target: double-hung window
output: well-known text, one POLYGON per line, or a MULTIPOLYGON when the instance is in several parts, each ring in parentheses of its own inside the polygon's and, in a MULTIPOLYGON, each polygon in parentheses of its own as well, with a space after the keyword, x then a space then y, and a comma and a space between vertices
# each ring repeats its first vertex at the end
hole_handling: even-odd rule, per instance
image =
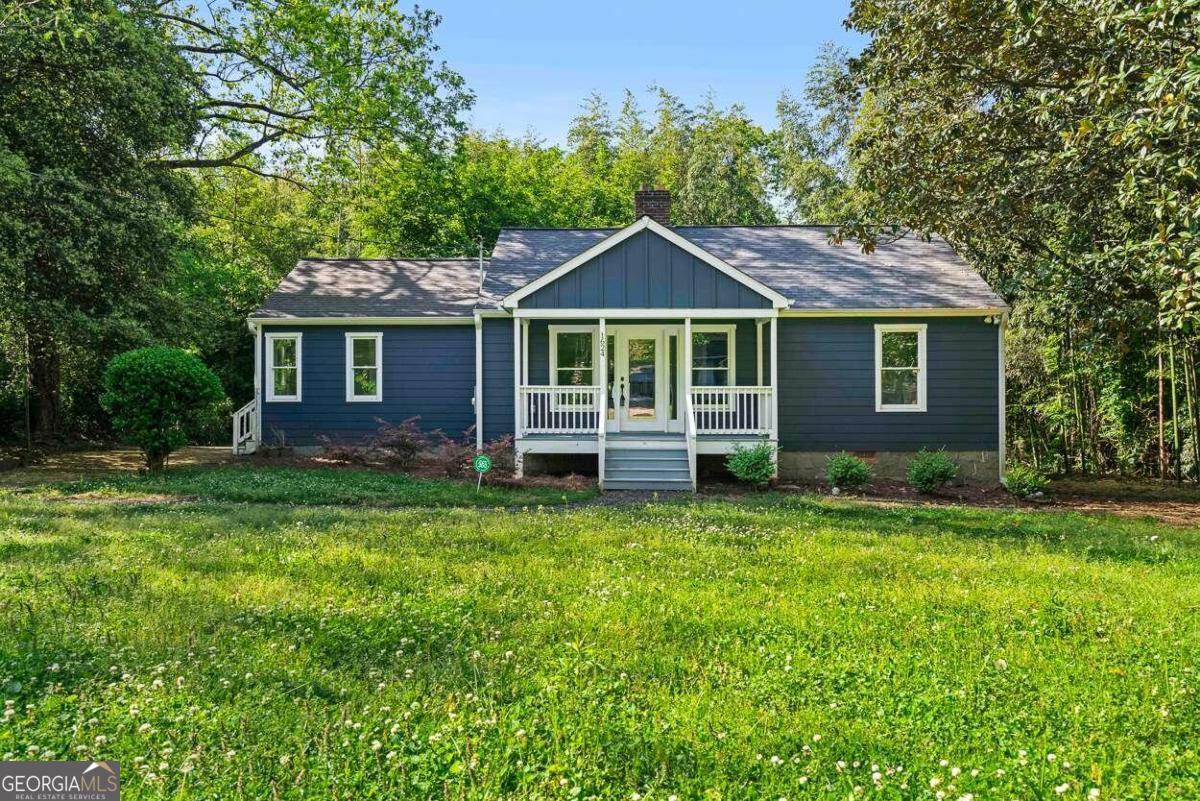
POLYGON ((301 402, 301 347, 302 335, 298 333, 266 333, 266 400, 270 402, 301 402))
POLYGON ((346 398, 348 402, 369 402, 382 400, 382 333, 346 333, 346 398))
POLYGON ((735 348, 734 325, 715 326, 701 325, 692 328, 692 388, 701 392, 693 392, 693 401, 697 409, 726 409, 732 402, 731 394, 720 389, 735 385, 735 348))
POLYGON ((926 325, 877 324, 875 328, 875 370, 876 412, 926 412, 926 325))
MULTIPOLYGON (((558 387, 594 387, 598 378, 596 363, 596 332, 591 326, 555 326, 550 329, 550 341, 551 385, 558 387)), ((591 408, 592 398, 587 393, 563 391, 554 393, 554 409, 591 408)))

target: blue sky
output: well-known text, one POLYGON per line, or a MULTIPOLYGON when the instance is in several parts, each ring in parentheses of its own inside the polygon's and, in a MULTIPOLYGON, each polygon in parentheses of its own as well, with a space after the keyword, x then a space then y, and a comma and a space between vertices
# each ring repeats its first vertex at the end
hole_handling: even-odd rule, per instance
POLYGON ((646 88, 657 83, 679 95, 689 105, 697 105, 711 89, 719 105, 743 102, 750 116, 767 128, 773 125, 775 99, 784 88, 797 93, 822 41, 835 41, 856 52, 864 40, 842 28, 850 0, 739 3, 633 2, 578 3, 567 0, 532 2, 469 2, 465 0, 427 0, 425 5, 443 16, 437 36, 443 58, 463 76, 478 98, 468 120, 473 127, 519 134, 531 128, 550 143, 561 143, 582 99, 593 90, 600 91, 616 112, 626 87, 636 92, 647 110, 653 102, 646 88))

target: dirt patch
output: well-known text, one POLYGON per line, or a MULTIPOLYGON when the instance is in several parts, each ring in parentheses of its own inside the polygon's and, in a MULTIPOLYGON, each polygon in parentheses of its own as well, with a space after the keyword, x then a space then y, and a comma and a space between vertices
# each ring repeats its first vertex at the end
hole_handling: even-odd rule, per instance
MULTIPOLYGON (((16 468, 0 473, 0 485, 16 485, 43 482, 78 480, 101 473, 122 472, 136 473, 144 469, 144 458, 137 448, 118 447, 109 449, 91 450, 71 450, 49 454, 36 464, 16 468)), ((231 463, 235 458, 227 447, 213 446, 192 446, 173 453, 168 463, 170 467, 212 466, 231 463)))
MULTIPOLYGON (((1032 499, 1018 499, 1000 487, 974 486, 948 487, 934 494, 922 494, 900 481, 875 481, 857 493, 841 493, 837 498, 875 505, 943 506, 948 505, 1025 510, 1079 511, 1084 513, 1109 514, 1133 518, 1150 517, 1169 525, 1188 527, 1200 527, 1200 499, 1174 496, 1154 498, 1140 484, 1136 496, 1106 497, 1106 493, 1114 491, 1113 481, 1107 479, 1096 482, 1095 492, 1089 492, 1088 481, 1076 480, 1070 485, 1072 492, 1051 491, 1044 497, 1032 499)), ((701 487, 701 494, 713 497, 739 497, 754 493, 743 486, 718 484, 701 487)), ((786 484, 776 488, 779 492, 808 494, 834 498, 829 486, 817 484, 786 484)))
POLYGON ((134 495, 115 496, 101 492, 84 492, 66 496, 64 500, 70 503, 78 503, 82 504, 101 503, 106 505, 125 506, 150 505, 185 503, 195 501, 195 498, 188 496, 177 496, 154 493, 141 493, 134 495))

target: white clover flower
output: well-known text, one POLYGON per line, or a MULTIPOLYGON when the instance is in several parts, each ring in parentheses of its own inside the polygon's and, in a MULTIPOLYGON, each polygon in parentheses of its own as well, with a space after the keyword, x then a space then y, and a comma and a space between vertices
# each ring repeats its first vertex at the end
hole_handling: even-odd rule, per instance
POLYGON ((1052 763, 1057 759, 1056 755, 1052 752, 1047 754, 1047 761, 1052 763))
POLYGON ((372 751, 377 752, 381 750, 383 744, 378 740, 373 740, 370 745, 372 751))
POLYGON ((1100 789, 1097 787, 1092 787, 1088 793, 1088 799, 1098 799, 1100 796, 1100 789))
POLYGON ((950 771, 951 777, 958 777, 961 773, 961 769, 958 767, 953 767, 950 771))
POLYGON ((1065 794, 1070 788, 1069 783, 1064 783, 1059 785, 1054 788, 1056 793, 1060 795, 1065 794))
POLYGON ((935 788, 941 784, 941 777, 934 776, 929 780, 929 784, 931 788, 935 788))
POLYGON ((773 755, 770 759, 772 765, 778 766, 783 764, 783 760, 777 755, 773 755))

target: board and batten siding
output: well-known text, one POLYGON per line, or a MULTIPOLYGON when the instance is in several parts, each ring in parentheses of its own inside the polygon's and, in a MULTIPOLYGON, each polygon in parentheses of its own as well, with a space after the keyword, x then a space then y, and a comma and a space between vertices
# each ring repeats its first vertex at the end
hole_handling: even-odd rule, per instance
POLYGON ((781 449, 796 451, 913 451, 925 448, 955 451, 997 451, 999 427, 998 327, 975 317, 889 318, 782 318, 778 329, 780 381, 779 415, 781 449), (875 407, 874 324, 927 324, 927 412, 876 412, 875 407))
MULTIPOLYGON (((264 333, 302 333, 301 402, 274 402, 263 400, 262 433, 263 442, 303 446, 321 444, 321 436, 340 442, 358 442, 378 432, 380 418, 394 424, 417 415, 422 430, 442 429, 448 436, 457 437, 474 424, 475 330, 471 324, 426 326, 264 326, 264 333), (346 336, 348 332, 382 332, 383 393, 381 402, 346 402, 346 336)), ((265 347, 264 340, 263 387, 267 386, 265 347)))
POLYGON ((610 308, 706 308, 771 308, 770 300, 651 231, 642 231, 607 250, 520 301, 520 307, 529 309, 610 308))

